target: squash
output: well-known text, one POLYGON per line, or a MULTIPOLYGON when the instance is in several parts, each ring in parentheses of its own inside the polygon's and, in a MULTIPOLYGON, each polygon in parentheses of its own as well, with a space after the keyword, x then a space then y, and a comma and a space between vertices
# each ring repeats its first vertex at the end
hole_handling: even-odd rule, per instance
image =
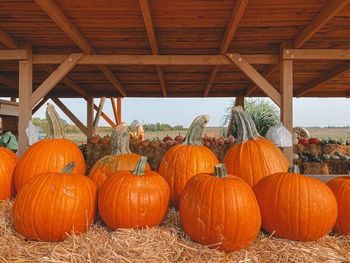
POLYGON ((10 150, 6 148, 2 147, 0 147, 0 196, 0 200, 4 200, 11 199, 15 192, 14 178, 13 176, 15 168, 19 160, 16 154, 10 150))
POLYGON ((191 178, 186 185, 181 195, 180 206, 180 220, 184 230, 194 241, 220 250, 231 251, 241 249, 247 246, 256 239, 261 227, 261 218, 259 206, 252 190, 250 186, 240 178, 233 175, 228 175, 224 164, 215 165, 214 174, 210 173, 205 173, 199 174, 191 178))
POLYGON ((308 146, 309 144, 309 140, 307 139, 299 139, 298 143, 304 146, 308 146))
POLYGON ((185 141, 180 145, 176 145, 169 149, 163 157, 159 167, 159 172, 167 181, 170 187, 170 206, 178 207, 181 193, 188 180, 195 175, 201 173, 212 173, 215 165, 219 163, 217 158, 211 150, 201 144, 201 140, 204 127, 208 122, 210 118, 206 115, 201 115, 194 120, 188 130, 185 141))
POLYGON ((238 139, 236 144, 230 147, 225 156, 223 162, 226 165, 228 173, 230 173, 240 177, 253 187, 261 178, 277 172, 286 172, 289 166, 289 162, 286 157, 280 149, 276 147, 274 143, 260 136, 256 129, 254 122, 248 114, 244 112, 242 107, 238 106, 233 108, 233 114, 234 118, 237 123, 238 139))
POLYGON ((320 142, 321 141, 317 138, 309 138, 309 144, 319 144, 320 142))
POLYGON ((294 240, 305 241, 311 241, 316 240, 329 233, 336 221, 337 217, 337 203, 334 195, 327 185, 320 181, 297 173, 283 172, 285 173, 276 173, 262 179, 253 189, 257 198, 261 210, 262 218, 262 228, 275 236, 294 240))
POLYGON ((145 168, 147 161, 147 157, 142 156, 138 162, 134 171, 121 170, 116 172, 106 180, 100 189, 98 200, 98 205, 101 218, 109 227, 114 229, 121 228, 127 228, 140 229, 159 225, 163 220, 166 214, 168 208, 170 191, 169 187, 165 179, 157 173, 149 170, 145 172, 145 168))
POLYGON ((35 175, 45 172, 59 172, 70 162, 75 162, 76 166, 74 170, 73 174, 85 174, 85 162, 83 154, 77 145, 73 142, 71 140, 65 139, 65 135, 63 129, 60 119, 52 104, 47 103, 46 116, 49 126, 49 133, 47 139, 40 140, 28 148, 20 159, 16 168, 14 176, 15 180, 15 186, 17 191, 28 182, 29 179, 35 175))
POLYGON ((60 241, 66 238, 67 234, 78 234, 86 231, 93 222, 96 214, 97 198, 97 192, 96 187, 92 181, 83 174, 70 174, 75 165, 73 161, 63 169, 61 173, 53 172, 45 172, 31 178, 19 191, 14 201, 12 215, 12 219, 14 227, 19 234, 29 240, 44 241, 60 241))

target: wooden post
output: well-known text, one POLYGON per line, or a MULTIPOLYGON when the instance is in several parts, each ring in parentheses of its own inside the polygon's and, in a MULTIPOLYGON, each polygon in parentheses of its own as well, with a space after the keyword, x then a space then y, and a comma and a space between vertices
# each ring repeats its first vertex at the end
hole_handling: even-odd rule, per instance
POLYGON ((93 130, 93 109, 94 111, 93 105, 94 105, 93 101, 93 97, 89 96, 87 98, 87 137, 88 141, 92 136, 93 130))
POLYGON ((121 115, 121 99, 119 96, 117 99, 117 110, 118 116, 117 125, 118 125, 122 122, 121 115))
POLYGON ((26 50, 27 54, 27 60, 19 60, 19 124, 18 147, 18 156, 21 157, 28 147, 28 139, 25 130, 27 128, 32 117, 32 108, 30 104, 31 103, 32 87, 32 80, 33 76, 32 67, 32 46, 28 43, 21 43, 26 50))
MULTIPOLYGON (((281 95, 282 99, 281 108, 281 121, 286 128, 293 134, 293 64, 292 60, 285 60, 281 59, 280 66, 280 77, 281 95)), ((293 147, 286 147, 282 149, 284 153, 292 165, 293 163, 293 147)), ((281 49, 281 56, 283 56, 284 47, 288 48, 287 47, 288 43, 282 44, 281 49)))

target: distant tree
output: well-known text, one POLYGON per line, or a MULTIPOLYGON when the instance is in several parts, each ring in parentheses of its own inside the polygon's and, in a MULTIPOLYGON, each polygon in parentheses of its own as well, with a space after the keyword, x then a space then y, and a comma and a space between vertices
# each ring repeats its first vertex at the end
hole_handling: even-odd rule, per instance
POLYGON ((137 126, 138 124, 139 126, 139 121, 136 119, 132 121, 129 125, 129 130, 131 131, 135 131, 137 126))

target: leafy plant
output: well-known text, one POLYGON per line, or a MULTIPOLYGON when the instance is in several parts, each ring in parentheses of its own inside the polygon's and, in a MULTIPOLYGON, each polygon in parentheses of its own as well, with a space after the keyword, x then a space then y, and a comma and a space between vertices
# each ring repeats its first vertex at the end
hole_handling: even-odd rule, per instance
MULTIPOLYGON (((250 115, 253 120, 260 135, 265 136, 269 128, 276 125, 280 122, 279 111, 276 107, 267 101, 263 100, 251 99, 245 99, 244 103, 245 105, 244 110, 250 115)), ((231 105, 225 109, 225 114, 222 122, 224 126, 228 125, 231 117, 232 112, 232 108, 234 104, 234 100, 231 105)), ((237 138, 237 124, 235 121, 231 130, 231 135, 237 138)))

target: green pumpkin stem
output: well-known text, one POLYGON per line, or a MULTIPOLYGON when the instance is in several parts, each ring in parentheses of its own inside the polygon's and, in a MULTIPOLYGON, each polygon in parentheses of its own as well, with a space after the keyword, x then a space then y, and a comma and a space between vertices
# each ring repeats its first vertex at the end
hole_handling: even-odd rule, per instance
POLYGON ((300 172, 299 167, 296 165, 291 165, 288 170, 288 173, 298 173, 299 175, 300 172))
POLYGON ((147 164, 147 157, 145 156, 141 156, 137 164, 136 163, 136 167, 134 171, 133 172, 134 175, 138 175, 141 176, 145 174, 144 172, 146 164, 147 164))
POLYGON ((261 138, 263 138, 258 132, 254 123, 251 117, 245 112, 241 106, 237 106, 233 108, 233 114, 234 118, 237 123, 237 143, 240 143, 245 142, 249 140, 255 140, 261 138))
POLYGON ((66 138, 65 134, 60 118, 53 105, 49 103, 47 103, 46 114, 46 118, 48 125, 48 133, 46 138, 53 139, 64 139, 66 138))
POLYGON ((64 169, 60 172, 62 173, 69 174, 72 172, 76 165, 74 161, 69 163, 63 168, 64 169))
POLYGON ((224 178, 228 177, 228 175, 225 164, 219 164, 214 166, 214 176, 220 178, 224 178))
POLYGON ((130 154, 131 152, 129 146, 129 132, 127 124, 123 122, 124 123, 119 124, 115 129, 113 129, 111 136, 111 154, 114 155, 130 154))
POLYGON ((190 126, 187 132, 185 141, 181 144, 184 145, 202 145, 201 141, 204 128, 208 122, 209 120, 209 116, 205 115, 201 115, 197 117, 196 117, 190 126))

